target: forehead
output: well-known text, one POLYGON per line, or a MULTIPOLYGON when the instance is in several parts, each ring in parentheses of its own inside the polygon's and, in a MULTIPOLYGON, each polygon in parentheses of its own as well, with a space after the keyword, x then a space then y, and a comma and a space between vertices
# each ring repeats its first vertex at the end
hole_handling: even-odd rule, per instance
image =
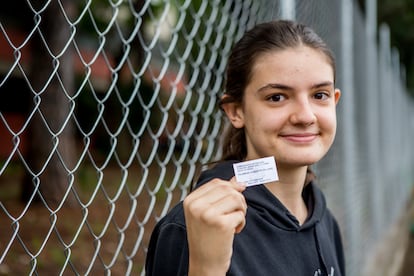
POLYGON ((328 57, 322 52, 306 46, 299 46, 297 47, 281 50, 270 51, 262 54, 257 57, 253 65, 251 75, 251 83, 256 80, 266 82, 276 81, 281 82, 287 82, 290 84, 297 82, 310 81, 316 82, 323 81, 334 81, 334 74, 332 65, 328 57))

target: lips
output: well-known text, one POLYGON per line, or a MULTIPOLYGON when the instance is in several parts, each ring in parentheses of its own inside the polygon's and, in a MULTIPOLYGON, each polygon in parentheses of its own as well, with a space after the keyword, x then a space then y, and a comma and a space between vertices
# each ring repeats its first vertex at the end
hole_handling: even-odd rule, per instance
POLYGON ((309 143, 314 141, 319 135, 319 133, 292 133, 290 134, 285 134, 279 135, 282 137, 287 140, 291 142, 298 143, 309 143))

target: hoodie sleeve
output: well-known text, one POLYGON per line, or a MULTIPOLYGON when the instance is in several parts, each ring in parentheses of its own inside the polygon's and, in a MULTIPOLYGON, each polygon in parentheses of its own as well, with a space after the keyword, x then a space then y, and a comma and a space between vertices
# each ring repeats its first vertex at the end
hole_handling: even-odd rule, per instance
POLYGON ((151 236, 147 254, 145 268, 147 276, 176 276, 187 275, 188 271, 188 252, 187 237, 185 227, 180 221, 173 221, 174 216, 167 216, 157 224, 151 236))

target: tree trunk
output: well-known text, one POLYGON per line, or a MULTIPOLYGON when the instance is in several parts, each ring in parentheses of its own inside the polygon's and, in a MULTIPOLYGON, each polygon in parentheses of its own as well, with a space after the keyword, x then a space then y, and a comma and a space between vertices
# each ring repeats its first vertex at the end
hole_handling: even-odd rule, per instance
MULTIPOLYGON (((73 93, 74 87, 73 49, 71 45, 63 50, 69 43, 71 30, 57 1, 51 1, 46 9, 40 15, 42 21, 32 42, 32 59, 30 79, 34 90, 33 97, 33 108, 31 112, 34 114, 30 122, 30 142, 27 162, 30 169, 27 173, 22 189, 22 199, 27 202, 33 196, 38 200, 44 201, 52 208, 65 201, 65 205, 72 207, 75 203, 74 194, 70 191, 71 179, 68 170, 73 169, 75 154, 74 129, 71 117, 73 111, 70 97, 73 93), (44 42, 41 37, 40 32, 44 38, 44 42)), ((63 0, 62 2, 66 14, 70 14, 74 10, 74 5, 71 0, 63 0)))

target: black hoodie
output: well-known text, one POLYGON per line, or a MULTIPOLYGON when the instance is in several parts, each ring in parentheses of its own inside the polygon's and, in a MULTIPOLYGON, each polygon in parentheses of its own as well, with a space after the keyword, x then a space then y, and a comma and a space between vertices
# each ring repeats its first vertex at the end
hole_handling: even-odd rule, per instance
MULTIPOLYGON (((227 275, 245 276, 315 276, 319 275, 338 276, 345 276, 344 265, 344 256, 340 233, 337 223, 326 206, 325 198, 319 188, 312 182, 304 186, 303 195, 309 211, 309 216, 301 226, 297 220, 275 196, 263 185, 249 187, 243 192, 248 206, 246 217, 246 224, 241 233, 235 235, 233 246, 233 253, 229 270, 227 275)), ((146 275, 153 276, 187 275, 188 267, 188 250, 185 221, 182 203, 179 203, 157 224, 152 234, 148 250, 146 262, 146 275)), ((234 176, 233 165, 234 161, 227 161, 217 165, 212 169, 202 173, 197 184, 197 187, 215 178, 228 180, 234 176)))

